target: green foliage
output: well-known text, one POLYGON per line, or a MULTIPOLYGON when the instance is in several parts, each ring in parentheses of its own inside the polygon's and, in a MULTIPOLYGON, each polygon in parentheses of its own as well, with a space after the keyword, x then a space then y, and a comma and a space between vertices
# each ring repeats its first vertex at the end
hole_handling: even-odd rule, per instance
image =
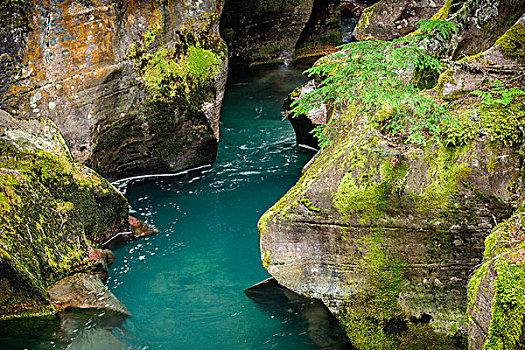
MULTIPOLYGON (((406 137, 409 142, 424 144, 432 137, 439 134, 439 126, 442 121, 450 119, 445 105, 436 103, 432 97, 421 93, 411 80, 411 71, 438 71, 442 68, 439 60, 429 56, 420 43, 431 33, 439 32, 444 37, 450 32, 457 30, 454 24, 445 21, 427 20, 419 22, 420 26, 418 33, 392 41, 383 41, 379 40, 358 42, 341 46, 341 51, 333 55, 324 58, 306 72, 309 76, 316 75, 322 77, 323 81, 316 90, 306 94, 292 104, 294 115, 307 114, 310 110, 320 107, 322 103, 333 103, 344 106, 357 105, 359 115, 367 116, 372 126, 381 126, 384 131, 394 136, 406 137), (386 107, 393 112, 387 120, 377 120, 375 114, 377 110, 386 107)), ((322 145, 328 144, 330 139, 325 130, 317 129, 314 134, 319 137, 322 145)))
POLYGON ((501 105, 502 106, 508 106, 515 99, 522 96, 525 96, 525 91, 513 87, 509 89, 503 84, 500 80, 496 79, 490 91, 475 90, 471 93, 482 98, 482 103, 489 106, 501 105))

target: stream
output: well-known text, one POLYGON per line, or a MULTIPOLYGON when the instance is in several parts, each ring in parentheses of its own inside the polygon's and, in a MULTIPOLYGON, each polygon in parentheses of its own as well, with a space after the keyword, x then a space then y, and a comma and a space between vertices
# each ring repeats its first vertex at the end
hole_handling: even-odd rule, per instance
POLYGON ((220 121, 221 138, 217 159, 213 167, 203 171, 175 177, 134 180, 120 187, 128 199, 134 216, 155 226, 160 230, 159 234, 129 243, 115 250, 115 261, 109 270, 108 287, 133 315, 123 322, 100 312, 88 314, 78 312, 63 319, 59 332, 31 340, 35 348, 104 349, 324 349, 348 348, 347 342, 335 320, 321 304, 275 288, 251 298, 244 293, 245 289, 270 277, 261 264, 256 224, 260 216, 282 196, 297 180, 304 165, 313 154, 296 147, 293 128, 281 115, 283 100, 291 90, 307 80, 300 73, 305 67, 280 66, 262 67, 230 73, 220 121))

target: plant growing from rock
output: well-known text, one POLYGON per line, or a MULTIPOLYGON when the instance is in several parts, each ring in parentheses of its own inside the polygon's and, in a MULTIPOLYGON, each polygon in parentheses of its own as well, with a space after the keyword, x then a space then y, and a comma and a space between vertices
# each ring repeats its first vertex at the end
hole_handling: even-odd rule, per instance
MULTIPOLYGON (((418 31, 411 35, 391 41, 374 40, 352 43, 341 46, 339 52, 324 58, 305 72, 310 76, 318 76, 323 78, 317 89, 307 94, 292 104, 294 116, 307 113, 315 108, 319 108, 322 103, 332 103, 336 105, 349 106, 353 105, 357 108, 356 115, 364 116, 370 126, 380 126, 384 132, 392 136, 405 138, 410 143, 425 144, 439 134, 442 122, 451 122, 446 104, 438 104, 430 94, 421 93, 421 83, 413 79, 413 75, 426 79, 436 75, 442 68, 441 62, 427 53, 423 44, 430 35, 439 34, 446 37, 450 32, 457 32, 456 24, 445 21, 424 20, 417 23, 421 26, 418 31)), ((314 131, 323 146, 330 142, 330 122, 327 126, 318 128, 314 131)))

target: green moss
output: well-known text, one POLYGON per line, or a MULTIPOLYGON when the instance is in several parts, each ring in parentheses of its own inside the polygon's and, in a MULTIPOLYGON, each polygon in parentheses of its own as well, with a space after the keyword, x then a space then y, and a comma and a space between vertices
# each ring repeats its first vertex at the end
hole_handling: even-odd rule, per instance
POLYGON ((515 59, 522 62, 525 61, 525 25, 518 23, 513 26, 502 36, 496 41, 497 48, 505 57, 515 59))
POLYGON ((271 264, 270 257, 270 253, 268 250, 264 252, 264 255, 263 255, 261 260, 264 268, 267 269, 270 264, 271 264))
POLYGON ((489 264, 488 263, 484 263, 477 269, 470 279, 468 284, 467 291, 467 306, 470 310, 474 305, 481 281, 486 275, 489 264))
POLYGON ((371 218, 378 218, 381 211, 385 209, 388 201, 389 197, 399 185, 398 180, 402 179, 405 175, 407 170, 407 166, 402 160, 392 167, 391 158, 386 159, 380 164, 368 164, 366 160, 375 157, 368 151, 358 151, 353 156, 349 170, 342 179, 334 196, 333 204, 336 209, 344 215, 347 216, 353 213, 358 213, 363 220, 367 220, 371 218), (377 168, 379 167, 380 178, 374 178, 377 168))
POLYGON ((488 133, 491 141, 494 142, 500 142, 507 145, 515 145, 520 144, 524 141, 524 136, 521 129, 525 122, 525 111, 522 107, 522 99, 515 99, 512 103, 506 106, 501 104, 485 105, 481 105, 478 110, 482 129, 488 133))
POLYGON ((466 164, 462 164, 457 161, 460 156, 469 150, 468 146, 454 148, 442 147, 436 150, 426 150, 427 154, 425 162, 430 165, 427 171, 427 179, 421 186, 419 194, 411 193, 410 196, 415 202, 419 211, 424 213, 437 210, 443 211, 450 207, 458 190, 458 184, 461 178, 465 176, 470 170, 466 164))
POLYGON ((445 84, 449 84, 456 85, 456 80, 455 82, 454 77, 455 71, 451 68, 450 68, 446 70, 439 76, 436 88, 439 93, 440 97, 446 100, 452 100, 464 94, 463 92, 457 92, 454 94, 448 95, 444 95, 443 92, 444 86, 445 84))
MULTIPOLYGON (((525 316, 525 269, 522 263, 518 264, 512 261, 512 254, 506 258, 498 258, 495 264, 495 268, 497 277, 495 284, 495 294, 492 301, 491 314, 491 320, 487 340, 484 346, 484 350, 517 349, 521 339, 523 320, 525 316)), ((517 248, 521 250, 519 253, 523 256, 524 242, 517 248)))
POLYGON ((0 240, 2 244, 0 251, 0 282, 3 286, 2 300, 0 310, 0 319, 21 316, 39 315, 52 313, 54 309, 47 298, 46 287, 55 281, 77 271, 95 270, 99 268, 99 264, 89 257, 90 245, 103 241, 107 236, 126 229, 128 205, 124 197, 119 193, 105 180, 89 169, 70 160, 68 152, 52 153, 39 150, 35 151, 21 151, 13 146, 0 143, 0 164, 2 164, 0 182, 0 205, 3 209, 0 213, 0 240))
POLYGON ((450 10, 451 6, 454 1, 455 0, 447 0, 445 3, 437 13, 430 18, 434 20, 439 20, 441 21, 446 20, 450 12, 450 10))
POLYGON ((336 315, 351 340, 352 345, 360 349, 375 349, 380 350, 397 349, 465 349, 463 339, 435 333, 429 323, 422 323, 410 318, 400 307, 398 303, 398 297, 405 282, 406 265, 395 258, 384 243, 382 237, 384 233, 382 229, 376 228, 368 235, 363 236, 359 241, 360 249, 363 256, 359 263, 360 270, 368 277, 366 286, 353 286, 356 291, 350 298, 340 312, 336 315))
POLYGON ((374 8, 377 4, 373 5, 365 8, 361 15, 356 27, 355 31, 360 31, 362 30, 369 25, 371 18, 373 14, 374 8))
POLYGON ((494 295, 491 304, 491 316, 487 339, 483 349, 490 350, 514 349, 519 348, 518 344, 523 345, 520 341, 522 334, 522 329, 525 312, 525 244, 523 213, 523 205, 511 218, 499 224, 485 240, 484 262, 473 275, 469 282, 468 293, 468 303, 471 314, 476 304, 478 294, 487 292, 479 288, 482 279, 486 279, 489 268, 494 270, 495 276, 493 283, 494 295))
POLYGON ((308 210, 315 212, 320 212, 320 209, 315 207, 311 202, 310 200, 306 198, 301 198, 299 202, 305 206, 308 210))
POLYGON ((467 109, 469 110, 461 110, 458 112, 452 114, 452 122, 444 128, 440 137, 441 140, 444 145, 448 146, 452 145, 458 147, 467 145, 475 138, 478 133, 479 127, 473 119, 478 114, 476 110, 467 109))
POLYGON ((254 60, 258 60, 277 57, 281 55, 282 51, 282 47, 278 44, 266 44, 262 46, 257 50, 257 51, 252 54, 252 59, 254 60))

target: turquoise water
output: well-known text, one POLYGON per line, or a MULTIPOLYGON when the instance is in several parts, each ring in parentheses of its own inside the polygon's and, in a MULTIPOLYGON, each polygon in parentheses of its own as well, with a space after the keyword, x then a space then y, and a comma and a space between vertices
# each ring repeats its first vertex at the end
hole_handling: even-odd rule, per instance
POLYGON ((136 217, 156 226, 161 233, 128 244, 115 250, 115 263, 110 267, 108 287, 128 308, 132 316, 121 324, 99 313, 72 317, 54 337, 61 342, 43 341, 49 347, 62 347, 66 344, 71 349, 298 349, 337 348, 344 343, 325 310, 315 303, 281 295, 263 295, 253 299, 246 296, 243 290, 269 277, 261 264, 256 225, 259 217, 295 183, 303 166, 313 154, 301 151, 295 144, 295 135, 289 122, 281 120, 282 102, 286 94, 305 80, 298 68, 275 66, 230 74, 221 117, 221 140, 215 166, 201 173, 177 177, 133 181, 123 188, 136 217))

